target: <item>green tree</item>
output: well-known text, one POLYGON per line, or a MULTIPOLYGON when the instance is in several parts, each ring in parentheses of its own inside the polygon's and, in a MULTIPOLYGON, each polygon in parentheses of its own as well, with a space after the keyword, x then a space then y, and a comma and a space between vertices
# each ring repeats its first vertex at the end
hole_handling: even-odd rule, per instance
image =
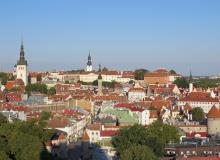
POLYGON ((0 80, 2 85, 6 85, 8 78, 7 79, 7 74, 3 72, 0 72, 0 80))
POLYGON ((44 129, 46 127, 38 125, 40 123, 36 121, 26 122, 16 121, 13 123, 6 123, 8 124, 3 123, 0 127, 0 146, 1 150, 0 157, 4 157, 5 160, 8 156, 14 160, 31 160, 29 159, 37 160, 41 159, 41 157, 48 154, 45 150, 42 142, 49 139, 55 131, 54 130, 50 130, 44 129), (43 153, 44 155, 41 154, 43 153))
POLYGON ((148 129, 143 126, 137 125, 134 125, 134 126, 120 130, 118 136, 117 136, 112 139, 112 143, 114 147, 115 146, 117 150, 120 154, 124 152, 125 150, 131 146, 136 146, 140 145, 147 146, 152 149, 153 152, 158 156, 162 156, 164 152, 163 149, 164 145, 162 139, 163 138, 158 137, 155 135, 153 135, 149 132, 146 130, 148 129))
POLYGON ((131 80, 127 83, 132 84, 134 84, 134 82, 135 81, 131 80))
POLYGON ((0 160, 9 160, 9 158, 7 154, 5 154, 7 153, 1 150, 0 151, 0 160))
POLYGON ((108 71, 108 68, 107 67, 103 67, 102 71, 108 71))
POLYGON ((43 111, 41 114, 40 119, 42 121, 48 120, 52 117, 52 113, 51 112, 47 112, 43 111))
POLYGON ((148 147, 152 150, 155 155, 159 156, 163 156, 164 152, 164 149, 165 145, 171 142, 178 142, 179 140, 179 134, 176 128, 168 125, 165 125, 159 120, 146 127, 139 125, 135 125, 129 128, 124 128, 120 130, 118 135, 112 139, 112 143, 113 145, 119 153, 120 155, 124 152, 131 146, 139 146, 139 145, 148 147))
POLYGON ((6 117, 4 116, 0 113, 0 126, 3 124, 8 122, 6 117))
POLYGON ((27 93, 34 92, 39 92, 45 94, 47 94, 47 86, 44 84, 28 84, 25 89, 27 93))
POLYGON ((185 79, 187 78, 182 77, 177 79, 173 82, 173 83, 177 85, 179 89, 180 88, 188 88, 189 86, 189 84, 187 80, 185 79))
POLYGON ((195 121, 200 121, 204 119, 205 118, 204 115, 203 109, 199 107, 195 107, 197 108, 193 108, 190 112, 192 115, 192 119, 195 121))
POLYGON ((51 87, 47 92, 48 95, 55 95, 56 93, 56 89, 53 87, 51 87))
POLYGON ((149 147, 145 146, 132 146, 126 150, 123 153, 122 151, 121 157, 120 155, 121 160, 158 160, 158 159, 149 147))
POLYGON ((42 81, 42 76, 43 75, 39 74, 37 76, 37 81, 40 82, 42 81))
POLYGON ((172 69, 172 70, 169 71, 170 74, 176 74, 176 71, 172 69))
POLYGON ((138 80, 144 80, 144 76, 146 72, 147 74, 149 71, 145 69, 137 69, 136 71, 135 69, 134 76, 135 74, 135 79, 138 80))
POLYGON ((65 84, 69 84, 71 83, 67 80, 66 79, 65 84))

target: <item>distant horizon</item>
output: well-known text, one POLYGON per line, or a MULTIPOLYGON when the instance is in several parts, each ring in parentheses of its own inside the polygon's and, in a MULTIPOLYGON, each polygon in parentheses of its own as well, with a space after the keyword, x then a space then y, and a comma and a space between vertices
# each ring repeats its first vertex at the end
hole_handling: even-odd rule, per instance
POLYGON ((143 0, 137 1, 121 0, 103 1, 99 0, 87 1, 76 1, 68 0, 64 1, 50 0, 45 1, 41 0, 35 1, 24 0, 20 1, 0 1, 0 17, 1 21, 0 32, 0 64, 4 71, 13 71, 13 66, 18 60, 21 41, 23 38, 24 44, 25 56, 28 62, 30 71, 72 70, 85 68, 87 57, 90 50, 94 68, 98 69, 98 64, 113 70, 133 70, 143 68, 151 71, 160 68, 175 69, 178 73, 188 76, 191 69, 194 76, 201 75, 207 76, 216 75, 220 75, 220 9, 220 0, 209 1, 205 0, 186 0, 182 1, 170 0, 165 1, 161 0, 147 1, 143 0))

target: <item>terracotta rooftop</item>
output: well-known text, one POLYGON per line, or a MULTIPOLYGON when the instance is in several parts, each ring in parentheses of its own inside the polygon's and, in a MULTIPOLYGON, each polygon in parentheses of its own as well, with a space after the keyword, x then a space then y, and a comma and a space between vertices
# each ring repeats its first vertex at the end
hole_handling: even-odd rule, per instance
POLYGON ((87 133, 88 132, 84 132, 82 139, 85 141, 88 141, 90 139, 87 133))
POLYGON ((219 109, 217 109, 215 105, 214 105, 208 113, 207 116, 207 118, 220 118, 220 113, 219 109))

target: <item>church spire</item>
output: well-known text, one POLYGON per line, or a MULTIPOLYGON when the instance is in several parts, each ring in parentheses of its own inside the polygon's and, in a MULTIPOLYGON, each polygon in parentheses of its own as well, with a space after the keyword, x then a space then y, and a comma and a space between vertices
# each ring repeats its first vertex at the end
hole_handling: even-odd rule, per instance
POLYGON ((21 41, 20 54, 20 60, 25 58, 24 55, 24 51, 23 40, 21 41))
POLYGON ((190 70, 189 83, 189 93, 191 93, 192 92, 194 87, 193 86, 193 78, 191 70, 190 70))
POLYGON ((189 83, 192 83, 193 82, 193 78, 191 70, 190 70, 189 83))
POLYGON ((27 61, 25 60, 25 56, 24 49, 23 40, 21 41, 20 52, 20 57, 17 63, 17 65, 27 65, 27 61))
POLYGON ((99 64, 99 72, 98 79, 102 79, 101 72, 101 64, 99 64))
POLYGON ((92 64, 90 52, 89 50, 88 60, 86 66, 86 70, 85 71, 91 72, 92 70, 92 64))
POLYGON ((89 50, 88 60, 87 65, 90 66, 92 65, 91 57, 90 52, 89 50))

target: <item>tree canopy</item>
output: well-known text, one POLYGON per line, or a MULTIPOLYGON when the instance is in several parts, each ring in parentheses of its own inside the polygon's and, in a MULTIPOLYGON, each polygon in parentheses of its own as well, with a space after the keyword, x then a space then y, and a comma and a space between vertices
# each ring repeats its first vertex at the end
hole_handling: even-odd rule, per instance
POLYGON ((29 122, 14 121, 16 122, 12 123, 5 122, 0 125, 0 149, 1 147, 0 156, 0 160, 2 159, 7 160, 7 159, 18 160, 31 160, 49 159, 53 158, 45 151, 43 144, 44 141, 50 139, 50 138, 54 132, 54 130, 46 130, 35 121, 29 122))
POLYGON ((158 160, 158 159, 149 147, 145 146, 131 146, 131 147, 122 152, 121 156, 121 160, 158 160))
POLYGON ((170 74, 176 74, 176 71, 172 69, 172 70, 169 71, 170 74))
MULTIPOLYGON (((129 128, 124 128, 120 130, 118 135, 112 139, 112 143, 114 147, 115 146, 117 151, 119 152, 120 156, 126 156, 123 154, 127 152, 126 150, 130 148, 132 146, 144 146, 149 147, 154 154, 158 156, 162 156, 164 153, 164 146, 169 143, 172 142, 178 142, 179 140, 179 135, 177 129, 173 127, 168 125, 164 125, 161 121, 156 121, 146 128, 146 127, 139 125, 135 125, 129 128)), ((140 148, 136 148, 137 150, 141 150, 140 148)))
POLYGON ((26 92, 30 93, 31 92, 39 92, 45 94, 47 94, 47 90, 48 92, 47 87, 45 84, 28 84, 25 89, 26 91, 26 92))
POLYGON ((190 112, 192 115, 192 119, 195 121, 202 121, 205 117, 204 116, 203 109, 199 107, 195 107, 197 108, 193 108, 190 112))
POLYGON ((144 77, 145 73, 150 72, 148 70, 144 69, 137 69, 137 71, 136 69, 134 73, 135 75, 135 79, 138 80, 144 80, 144 77))
POLYGON ((188 88, 189 87, 189 83, 186 79, 185 77, 181 77, 181 78, 176 79, 173 83, 177 85, 179 89, 180 88, 188 88))
POLYGON ((52 88, 48 89, 47 94, 50 95, 55 95, 56 93, 56 89, 54 87, 50 87, 52 88))

